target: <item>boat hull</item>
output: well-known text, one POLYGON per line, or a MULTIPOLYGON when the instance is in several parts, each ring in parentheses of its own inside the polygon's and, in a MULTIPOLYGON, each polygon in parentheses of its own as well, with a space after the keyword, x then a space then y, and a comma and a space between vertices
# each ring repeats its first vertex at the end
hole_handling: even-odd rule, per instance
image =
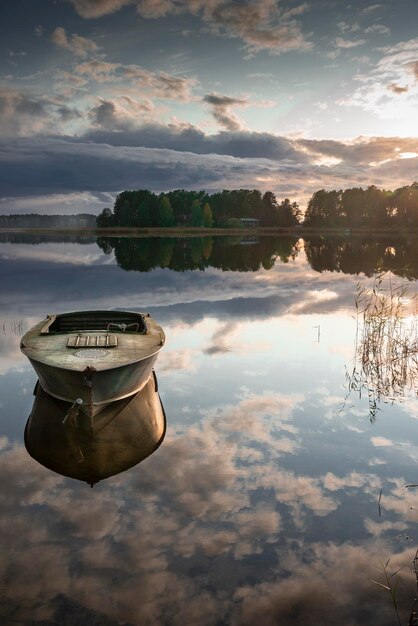
POLYGON ((108 404, 137 393, 145 386, 150 377, 159 352, 165 341, 164 331, 149 314, 121 311, 96 310, 98 311, 82 311, 50 315, 33 326, 21 339, 21 350, 27 356, 35 370, 44 391, 58 399, 72 403, 76 402, 92 418, 108 404))
POLYGON ((33 358, 29 359, 38 376, 41 385, 45 392, 57 399, 72 403, 78 399, 82 400, 82 410, 92 417, 101 411, 108 404, 132 395, 139 392, 146 384, 152 373, 158 354, 154 354, 140 361, 105 370, 95 370, 93 362, 91 368, 81 371, 66 369, 53 366, 40 362, 33 358))

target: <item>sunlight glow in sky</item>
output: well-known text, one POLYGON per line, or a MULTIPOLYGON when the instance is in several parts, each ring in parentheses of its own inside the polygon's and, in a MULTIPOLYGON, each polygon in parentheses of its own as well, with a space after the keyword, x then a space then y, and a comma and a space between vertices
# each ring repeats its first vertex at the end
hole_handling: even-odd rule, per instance
POLYGON ((181 187, 214 190, 242 187, 274 190, 279 199, 286 196, 303 204, 316 189, 374 185, 395 188, 418 179, 418 40, 416 29, 418 6, 414 0, 370 2, 279 0, 52 0, 5 0, 1 6, 0 166, 0 212, 96 212, 112 204, 115 194, 126 188, 148 188, 156 192, 181 187))

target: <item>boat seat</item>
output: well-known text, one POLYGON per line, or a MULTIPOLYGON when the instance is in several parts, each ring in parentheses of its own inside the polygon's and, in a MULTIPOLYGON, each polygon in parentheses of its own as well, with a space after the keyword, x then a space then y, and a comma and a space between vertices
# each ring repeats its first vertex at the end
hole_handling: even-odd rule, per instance
POLYGON ((106 348, 115 347, 118 345, 118 339, 116 335, 110 334, 93 334, 91 335, 83 333, 79 333, 69 336, 67 343, 67 347, 71 348, 90 347, 108 347, 106 348))

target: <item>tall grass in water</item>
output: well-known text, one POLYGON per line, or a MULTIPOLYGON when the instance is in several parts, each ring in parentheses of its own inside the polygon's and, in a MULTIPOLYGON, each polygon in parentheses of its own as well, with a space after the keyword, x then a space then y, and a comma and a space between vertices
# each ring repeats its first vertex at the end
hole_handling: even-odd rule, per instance
MULTIPOLYGON (((396 400, 400 401, 412 393, 418 396, 418 335, 417 294, 414 286, 396 277, 389 272, 379 272, 370 287, 358 283, 355 300, 357 325, 356 330, 354 363, 352 369, 346 373, 348 388, 344 407, 352 391, 367 395, 370 421, 374 422, 381 403, 392 403, 396 400)), ((391 573, 389 569, 390 559, 380 565, 381 580, 371 581, 389 593, 398 626, 418 626, 417 598, 404 621, 401 617, 400 602, 398 595, 399 587, 402 580, 399 569, 391 573)), ((414 593, 418 592, 418 549, 413 560, 415 578, 414 593)), ((379 516, 381 516, 381 489, 378 502, 379 516)))
POLYGON ((401 400, 412 391, 416 394, 418 390, 418 338, 417 293, 413 291, 411 283, 400 282, 389 272, 380 272, 375 278, 371 288, 358 283, 355 300, 357 321, 354 364, 352 370, 346 372, 348 391, 344 404, 344 408, 349 395, 353 390, 359 392, 360 396, 367 394, 370 420, 374 421, 381 402, 392 403, 396 400, 401 400))

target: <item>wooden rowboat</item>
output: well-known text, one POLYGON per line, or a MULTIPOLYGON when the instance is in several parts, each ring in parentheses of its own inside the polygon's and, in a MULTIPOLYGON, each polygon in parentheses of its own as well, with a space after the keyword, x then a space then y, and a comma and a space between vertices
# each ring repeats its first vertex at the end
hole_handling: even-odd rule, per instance
POLYGON ((147 314, 131 312, 109 311, 98 310, 49 315, 46 319, 38 323, 23 336, 21 342, 21 350, 28 357, 38 376, 40 384, 45 392, 54 397, 65 402, 75 404, 92 419, 110 403, 129 397, 141 391, 149 379, 159 352, 165 341, 165 336, 161 327, 147 314))

